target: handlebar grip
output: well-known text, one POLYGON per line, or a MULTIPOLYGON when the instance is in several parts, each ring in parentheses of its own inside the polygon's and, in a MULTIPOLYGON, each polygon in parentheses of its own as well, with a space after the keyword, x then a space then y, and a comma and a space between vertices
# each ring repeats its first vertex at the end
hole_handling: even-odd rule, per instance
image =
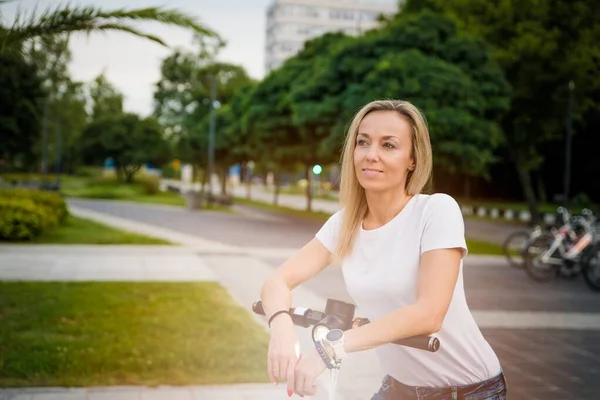
POLYGON ((261 300, 253 303, 252 308, 253 312, 260 315, 265 315, 261 300))
POLYGON ((394 344, 410 347, 431 352, 437 352, 440 346, 440 342, 437 337, 424 335, 419 335, 395 341, 394 344))

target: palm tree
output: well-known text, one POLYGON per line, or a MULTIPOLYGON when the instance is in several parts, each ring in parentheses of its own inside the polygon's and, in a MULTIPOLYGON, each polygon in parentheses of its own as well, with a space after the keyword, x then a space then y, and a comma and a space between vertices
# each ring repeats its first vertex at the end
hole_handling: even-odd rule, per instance
MULTIPOLYGON (((10 52, 22 53, 24 44, 30 40, 42 36, 67 34, 81 32, 88 34, 96 32, 109 31, 123 31, 155 42, 161 45, 166 46, 162 39, 151 34, 143 32, 127 24, 126 21, 153 21, 189 29, 195 33, 196 37, 202 40, 208 38, 216 40, 220 44, 224 43, 217 33, 199 22, 194 18, 175 10, 164 10, 158 7, 128 10, 122 9, 107 11, 91 6, 75 6, 63 5, 54 9, 48 8, 38 16, 34 12, 27 19, 18 13, 12 26, 8 27, 0 25, 0 56, 6 55, 10 52)), ((0 7, 8 1, 0 0, 0 7)))

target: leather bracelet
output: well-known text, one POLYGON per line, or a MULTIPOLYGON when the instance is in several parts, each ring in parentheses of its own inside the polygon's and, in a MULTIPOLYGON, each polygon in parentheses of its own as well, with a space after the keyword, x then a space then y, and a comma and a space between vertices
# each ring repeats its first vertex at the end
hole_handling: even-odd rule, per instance
POLYGON ((276 317, 281 314, 285 314, 284 313, 290 316, 291 317, 289 310, 281 310, 276 312, 269 318, 268 322, 268 326, 271 327, 271 323, 275 317, 276 317))

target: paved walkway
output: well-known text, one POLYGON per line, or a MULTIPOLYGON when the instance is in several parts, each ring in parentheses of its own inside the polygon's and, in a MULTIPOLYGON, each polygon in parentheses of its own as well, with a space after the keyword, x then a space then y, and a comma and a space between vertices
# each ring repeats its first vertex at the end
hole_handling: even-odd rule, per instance
POLYGON ((0 280, 74 281, 217 281, 217 277, 201 258, 190 248, 170 246, 43 246, 0 246, 0 280))

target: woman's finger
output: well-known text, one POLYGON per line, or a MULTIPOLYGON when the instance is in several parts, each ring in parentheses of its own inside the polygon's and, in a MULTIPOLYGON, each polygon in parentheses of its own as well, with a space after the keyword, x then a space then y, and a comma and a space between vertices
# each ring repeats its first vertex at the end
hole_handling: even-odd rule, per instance
POLYGON ((267 368, 269 379, 272 383, 273 382, 276 386, 278 382, 276 377, 273 371, 274 371, 275 366, 274 368, 275 363, 271 357, 272 356, 269 356, 267 362, 267 368))
POLYGON ((300 361, 293 358, 289 360, 289 363, 287 369, 287 386, 288 392, 292 391, 292 394, 295 390, 295 370, 296 364, 300 361))
POLYGON ((314 381, 311 377, 307 376, 306 375, 303 382, 303 386, 302 391, 303 395, 307 395, 310 396, 313 390, 314 384, 313 386, 313 381, 314 381))
POLYGON ((285 358, 281 357, 278 361, 277 372, 277 377, 281 382, 281 380, 285 381, 287 377, 287 370, 288 360, 285 358))

